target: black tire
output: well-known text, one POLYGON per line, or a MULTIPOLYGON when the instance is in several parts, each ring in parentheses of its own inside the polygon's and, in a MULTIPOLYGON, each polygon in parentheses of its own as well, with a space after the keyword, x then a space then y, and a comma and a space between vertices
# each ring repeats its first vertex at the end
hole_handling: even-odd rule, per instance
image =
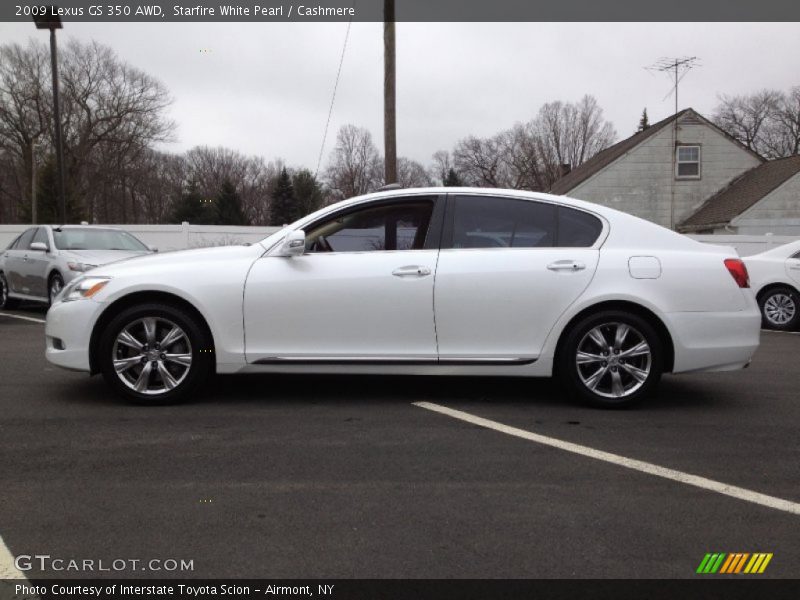
POLYGON ((10 288, 9 287, 4 273, 0 272, 0 310, 4 309, 11 310, 17 308, 19 304, 19 300, 9 297, 10 288))
POLYGON ((48 305, 52 305, 55 298, 62 289, 63 289, 64 285, 63 277, 57 272, 53 272, 48 279, 48 305))
POLYGON ((772 288, 759 294, 758 301, 762 316, 762 324, 764 328, 782 331, 794 331, 800 324, 800 296, 797 291, 789 287, 781 286, 772 288))
POLYGON ((129 402, 142 405, 165 405, 183 402, 192 398, 201 386, 215 370, 215 362, 211 339, 204 327, 194 315, 173 305, 153 302, 133 306, 123 310, 111 320, 99 337, 97 358, 99 369, 107 383, 121 396, 129 402), (168 347, 159 348, 158 339, 167 340, 169 331, 176 325, 184 336, 168 347), (145 348, 138 350, 117 340, 125 329, 145 348), (114 364, 115 360, 130 361, 130 365, 118 374, 114 364), (179 357, 190 357, 191 362, 188 366, 173 361, 166 356, 179 357), (150 339, 144 321, 155 322, 155 335, 150 339), (141 391, 133 387, 142 381, 147 385, 152 385, 152 389, 141 391), (162 374, 162 368, 169 370, 166 379, 162 374), (170 388, 167 381, 171 376, 174 387, 170 388), (156 340, 148 345, 147 339, 156 340))
POLYGON ((663 369, 663 344, 655 329, 646 320, 635 314, 619 310, 607 310, 590 315, 577 322, 566 332, 556 360, 556 372, 559 378, 572 394, 594 406, 605 408, 621 408, 635 405, 650 395, 659 382, 663 369), (615 339, 618 330, 624 332, 626 326, 627 332, 623 337, 622 344, 618 346, 615 339), (594 335, 598 332, 607 345, 603 348, 594 335), (577 358, 580 348, 582 359, 580 365, 577 358))

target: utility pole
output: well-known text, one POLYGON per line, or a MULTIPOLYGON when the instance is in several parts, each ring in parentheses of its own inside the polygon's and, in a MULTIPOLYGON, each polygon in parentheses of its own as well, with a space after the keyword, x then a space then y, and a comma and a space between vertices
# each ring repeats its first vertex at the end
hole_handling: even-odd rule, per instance
POLYGON ((59 210, 61 224, 66 223, 65 181, 63 149, 59 93, 59 84, 57 58, 56 29, 62 29, 61 21, 56 7, 48 6, 46 14, 33 17, 37 29, 49 29, 50 33, 51 66, 53 95, 54 138, 57 162, 58 178, 59 210))
POLYGON ((31 178, 31 224, 37 224, 37 175, 36 152, 37 144, 35 140, 31 144, 31 163, 32 167, 31 178))
MULTIPOLYGON (((668 74, 674 83, 673 87, 664 99, 674 92, 674 114, 677 115, 679 109, 678 98, 679 83, 688 71, 699 65, 699 57, 676 57, 674 58, 662 58, 654 64, 645 68, 651 71, 656 71, 668 74)), ((675 229, 675 183, 677 164, 678 130, 678 122, 677 117, 673 119, 672 136, 672 172, 670 190, 670 216, 669 223, 670 229, 675 229)))
POLYGON ((385 152, 385 184, 397 183, 396 119, 396 79, 395 56, 395 0, 384 0, 384 130, 385 152))

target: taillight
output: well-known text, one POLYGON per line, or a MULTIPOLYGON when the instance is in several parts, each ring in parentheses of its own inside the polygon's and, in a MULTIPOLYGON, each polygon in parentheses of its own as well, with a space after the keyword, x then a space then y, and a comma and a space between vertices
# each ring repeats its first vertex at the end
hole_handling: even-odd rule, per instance
POLYGON ((724 260, 724 263, 729 272, 740 288, 749 288, 749 276, 745 263, 740 259, 729 258, 724 260))

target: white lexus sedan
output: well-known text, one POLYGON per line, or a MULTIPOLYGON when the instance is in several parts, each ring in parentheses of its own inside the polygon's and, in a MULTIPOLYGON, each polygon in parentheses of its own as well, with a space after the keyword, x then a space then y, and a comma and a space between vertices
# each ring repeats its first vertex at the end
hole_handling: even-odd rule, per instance
POLYGON ((743 258, 752 277, 753 282, 752 286, 762 313, 763 325, 771 329, 790 331, 800 327, 800 241, 785 244, 764 252, 743 258))
POLYGON ((254 245, 203 249, 150 256, 97 269, 68 284, 47 314, 47 360, 62 367, 102 374, 110 386, 134 403, 163 404, 189 398, 212 373, 356 373, 531 376, 558 375, 569 390, 598 406, 615 407, 633 404, 651 393, 664 372, 740 369, 747 366, 759 343, 760 315, 745 266, 733 249, 702 244, 636 217, 594 204, 557 196, 519 191, 465 188, 433 188, 381 192, 340 202, 307 216, 254 245))

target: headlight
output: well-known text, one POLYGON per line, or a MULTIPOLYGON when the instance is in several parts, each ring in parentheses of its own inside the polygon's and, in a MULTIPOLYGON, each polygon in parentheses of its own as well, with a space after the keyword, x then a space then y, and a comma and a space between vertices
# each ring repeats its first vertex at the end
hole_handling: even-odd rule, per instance
POLYGON ((102 290, 111 278, 106 277, 80 277, 65 287, 60 295, 60 301, 65 302, 88 298, 92 297, 102 290))
POLYGON ((97 267, 97 265, 90 264, 78 262, 71 261, 66 264, 70 270, 78 272, 84 272, 97 267))

